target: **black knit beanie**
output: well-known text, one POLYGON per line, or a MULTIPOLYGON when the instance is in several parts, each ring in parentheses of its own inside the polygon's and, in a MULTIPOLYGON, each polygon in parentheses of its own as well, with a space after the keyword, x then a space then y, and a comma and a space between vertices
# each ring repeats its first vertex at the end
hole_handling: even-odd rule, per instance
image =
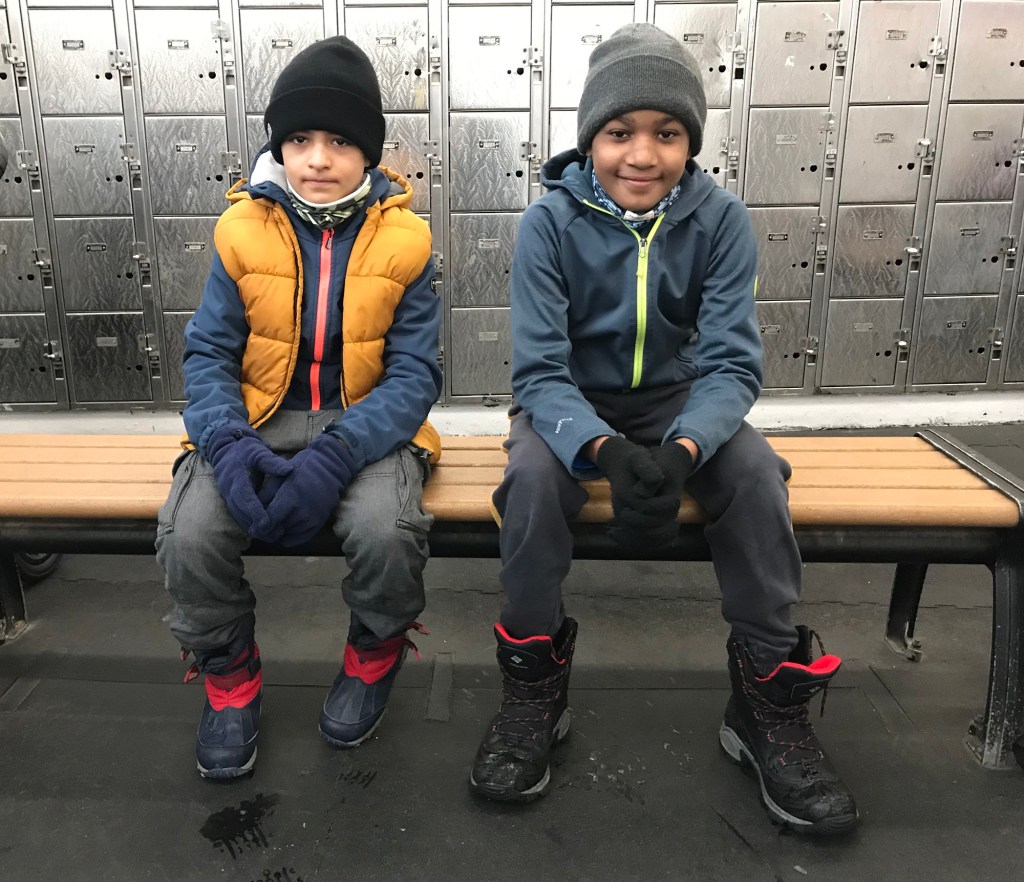
POLYGON ((577 114, 578 151, 584 154, 589 150, 594 137, 608 121, 628 112, 642 109, 657 110, 672 115, 684 125, 689 136, 691 157, 701 150, 703 130, 707 114, 706 96, 697 60, 675 38, 651 24, 634 23, 623 26, 593 50, 577 114))
POLYGON ((298 53, 281 72, 274 86, 263 118, 274 159, 282 163, 281 145, 289 135, 302 130, 322 130, 344 136, 364 153, 369 167, 376 167, 381 161, 385 128, 379 84, 370 59, 355 43, 343 36, 335 36, 312 44, 298 53))

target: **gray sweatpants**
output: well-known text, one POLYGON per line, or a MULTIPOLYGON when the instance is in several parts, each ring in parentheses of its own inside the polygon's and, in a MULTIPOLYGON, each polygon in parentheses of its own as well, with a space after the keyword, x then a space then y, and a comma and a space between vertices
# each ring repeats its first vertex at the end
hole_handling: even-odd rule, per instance
MULTIPOLYGON (((746 636, 760 668, 770 669, 787 656, 796 643, 796 632, 790 620, 790 607, 801 595, 801 561, 791 525, 786 482, 792 472, 788 463, 773 451, 762 435, 745 422, 738 432, 690 477, 685 489, 700 505, 708 518, 705 529, 722 595, 722 614, 735 634, 746 636)), ((534 429, 528 416, 520 411, 513 416, 507 442, 508 462, 502 483, 492 497, 502 519, 500 535, 501 579, 507 600, 500 621, 509 633, 520 638, 557 632, 564 615, 561 588, 572 562, 572 535, 568 524, 589 498, 584 485, 573 478, 534 429)), ((626 436, 641 443, 652 443, 652 433, 644 430, 638 438, 625 431, 626 436)))
MULTIPOLYGON (((427 537, 433 518, 421 508, 422 490, 429 466, 410 448, 401 448, 378 462, 367 465, 347 488, 333 516, 332 528, 351 570, 342 583, 343 596, 353 615, 349 637, 363 646, 398 634, 424 610, 425 602, 422 574, 429 555, 427 537)), ((212 468, 198 452, 184 453, 176 463, 171 491, 158 516, 157 559, 164 570, 166 586, 175 604, 170 621, 171 632, 184 648, 207 653, 254 632, 256 598, 244 576, 242 557, 252 540, 231 516, 218 489, 212 468)), ((338 413, 334 411, 280 411, 258 430, 273 450, 287 456, 304 448, 338 413)))

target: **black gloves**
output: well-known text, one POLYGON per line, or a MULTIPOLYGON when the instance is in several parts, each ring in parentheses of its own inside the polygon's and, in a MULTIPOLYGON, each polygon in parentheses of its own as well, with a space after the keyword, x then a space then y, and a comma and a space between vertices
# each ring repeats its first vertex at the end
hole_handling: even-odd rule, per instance
POLYGON ((671 542, 677 533, 676 519, 685 482, 693 470, 693 458, 681 444, 671 441, 652 451, 618 436, 612 436, 602 443, 597 456, 598 466, 605 474, 611 486, 614 517, 610 523, 609 533, 615 541, 626 546, 638 548, 655 548, 671 542))

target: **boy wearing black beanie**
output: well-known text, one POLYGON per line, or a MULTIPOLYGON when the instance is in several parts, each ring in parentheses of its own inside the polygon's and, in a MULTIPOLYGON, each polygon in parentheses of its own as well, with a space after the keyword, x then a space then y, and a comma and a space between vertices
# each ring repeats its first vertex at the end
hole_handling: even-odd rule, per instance
POLYGON ((514 396, 505 475, 492 500, 499 520, 505 606, 494 629, 504 686, 502 703, 479 747, 469 779, 474 792, 496 800, 526 801, 543 794, 550 784, 549 752, 569 731, 567 690, 577 628, 562 604, 561 586, 573 559, 569 523, 589 497, 580 481, 604 476, 611 483, 612 538, 640 552, 674 542, 683 490, 701 505, 722 595, 722 612, 732 629, 726 646, 733 690, 720 731, 720 743, 732 759, 750 764, 760 780, 762 799, 773 819, 804 832, 832 833, 850 829, 858 820, 854 801, 827 758, 806 715, 808 699, 828 684, 840 666, 839 657, 826 654, 812 663, 809 629, 791 624, 790 608, 800 597, 801 563, 789 516, 787 486, 791 468, 744 419, 762 387, 762 351, 754 303, 757 256, 748 210, 736 196, 717 187, 691 159, 700 152, 707 105, 697 62, 674 38, 648 23, 623 26, 593 51, 579 107, 577 147, 549 159, 541 173, 549 192, 528 207, 519 226, 511 273, 514 396))
POLYGON ((385 132, 378 81, 367 55, 346 37, 331 37, 300 51, 277 79, 264 117, 269 143, 254 161, 250 176, 227 192, 231 205, 216 224, 214 260, 199 307, 185 330, 186 450, 175 465, 172 490, 159 515, 157 553, 174 605, 170 626, 184 653, 196 656, 185 681, 204 673, 207 697, 196 738, 197 768, 205 778, 235 778, 250 772, 255 761, 262 699, 262 663, 254 635, 255 598, 243 574, 242 556, 252 541, 304 545, 329 524, 350 566, 341 588, 351 614, 342 667, 320 711, 319 734, 334 748, 354 747, 370 736, 382 718, 394 680, 411 644, 406 635, 425 605, 423 577, 431 517, 421 508, 422 486, 440 451, 439 437, 426 418, 442 387, 437 360, 441 304, 432 289, 431 233, 427 225, 408 209, 412 187, 396 173, 378 166, 385 132))

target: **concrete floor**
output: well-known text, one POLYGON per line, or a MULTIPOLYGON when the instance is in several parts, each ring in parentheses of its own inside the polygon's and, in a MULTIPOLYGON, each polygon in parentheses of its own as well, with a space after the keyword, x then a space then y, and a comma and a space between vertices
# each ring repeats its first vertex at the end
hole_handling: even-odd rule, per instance
MULTIPOLYGON (((228 784, 202 781, 194 771, 193 738, 203 697, 201 685, 181 686, 184 669, 162 619, 170 608, 155 561, 139 557, 74 556, 28 594, 30 629, 0 651, 0 880, 310 881, 314 879, 419 880, 806 880, 1017 880, 1024 871, 1024 771, 985 772, 961 743, 972 716, 983 708, 991 628, 989 575, 983 567, 935 567, 929 574, 917 631, 925 650, 919 665, 893 654, 882 641, 891 566, 808 565, 800 614, 845 661, 816 726, 861 806, 862 826, 850 838, 818 841, 782 833, 767 820, 752 780, 728 763, 717 744, 717 729, 727 695, 724 640, 713 569, 704 564, 578 562, 565 587, 568 608, 581 622, 571 693, 573 737, 555 753, 553 788, 547 798, 526 807, 493 806, 470 797, 465 781, 479 738, 499 699, 490 628, 500 602, 496 561, 432 560, 427 569, 429 637, 416 638, 423 657, 403 669, 387 717, 374 738, 352 752, 332 752, 316 735, 317 710, 340 662, 346 613, 337 587, 345 567, 336 559, 252 559, 248 574, 259 599, 258 630, 267 685, 259 757, 253 777, 228 784)), ((984 453, 1024 475, 1024 425, 953 429, 984 453)))

